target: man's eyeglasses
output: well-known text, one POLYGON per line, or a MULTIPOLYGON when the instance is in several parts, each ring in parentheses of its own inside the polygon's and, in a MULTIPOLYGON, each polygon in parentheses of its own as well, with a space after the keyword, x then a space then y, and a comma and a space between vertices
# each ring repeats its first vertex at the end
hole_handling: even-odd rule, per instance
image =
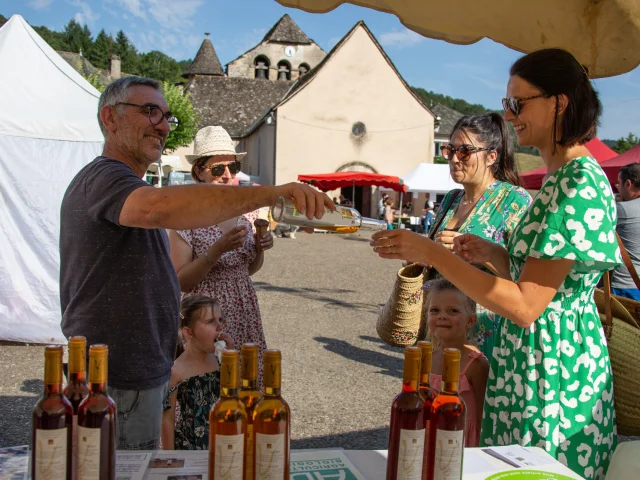
POLYGON ((522 107, 526 101, 538 98, 545 98, 549 96, 541 94, 533 96, 521 98, 512 97, 504 98, 502 100, 502 105, 505 112, 508 110, 513 114, 517 116, 521 111, 522 107))
POLYGON ((210 166, 206 166, 200 167, 205 170, 209 170, 211 175, 214 177, 221 177, 224 173, 226 168, 228 168, 231 175, 236 175, 241 169, 242 163, 237 160, 227 164, 215 164, 210 166))
POLYGON ((472 145, 465 145, 463 144, 458 147, 454 147, 451 145, 444 145, 440 147, 443 157, 450 162, 453 158, 454 154, 458 160, 463 161, 467 161, 472 153, 482 151, 491 151, 495 149, 483 147, 476 147, 472 145))
POLYGON ((174 131, 179 125, 178 119, 170 112, 164 113, 159 106, 150 104, 142 105, 125 102, 119 102, 114 105, 125 105, 139 108, 141 112, 147 114, 151 124, 155 126, 159 125, 163 119, 166 119, 170 127, 170 131, 174 131))

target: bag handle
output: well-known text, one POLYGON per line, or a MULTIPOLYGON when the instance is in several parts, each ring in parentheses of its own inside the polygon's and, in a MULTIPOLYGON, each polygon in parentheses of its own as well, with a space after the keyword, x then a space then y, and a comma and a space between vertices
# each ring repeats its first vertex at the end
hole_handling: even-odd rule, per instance
POLYGON ((436 224, 432 227, 431 231, 428 236, 432 240, 433 240, 438 230, 446 216, 447 216, 448 212, 455 201, 460 195, 461 192, 463 192, 463 189, 454 189, 451 193, 456 192, 450 196, 450 200, 446 206, 447 207, 443 206, 443 210, 444 210, 442 215, 436 224))
POLYGON ((640 279, 637 272, 625 247, 618 233, 616 232, 617 241, 620 249, 623 262, 630 274, 636 286, 636 288, 640 290, 640 279))

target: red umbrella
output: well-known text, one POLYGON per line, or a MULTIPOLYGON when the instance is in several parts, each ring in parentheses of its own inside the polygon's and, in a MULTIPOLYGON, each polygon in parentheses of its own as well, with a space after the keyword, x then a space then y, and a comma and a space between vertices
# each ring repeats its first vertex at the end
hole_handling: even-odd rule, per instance
MULTIPOLYGON (((619 155, 596 137, 585 144, 585 146, 596 160, 601 164, 610 160, 619 155)), ((546 168, 544 166, 523 174, 520 177, 525 188, 533 190, 537 190, 541 188, 543 178, 546 174, 546 168)))
POLYGON ((623 153, 618 155, 614 158, 603 163, 601 165, 611 184, 614 185, 618 182, 618 173, 621 167, 625 166, 632 163, 640 163, 640 145, 638 145, 623 153))
POLYGON ((399 177, 363 172, 338 172, 326 174, 315 174, 299 175, 298 180, 312 185, 325 192, 345 187, 356 186, 379 186, 392 189, 396 191, 403 192, 407 192, 407 187, 399 177))

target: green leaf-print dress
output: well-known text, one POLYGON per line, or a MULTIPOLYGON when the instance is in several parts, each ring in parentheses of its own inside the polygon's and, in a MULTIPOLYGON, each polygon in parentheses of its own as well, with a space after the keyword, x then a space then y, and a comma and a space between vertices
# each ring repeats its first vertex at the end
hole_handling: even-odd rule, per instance
MULTIPOLYGON (((505 247, 514 230, 525 214, 531 202, 531 197, 524 189, 505 182, 497 181, 490 185, 478 201, 466 219, 456 231, 463 234, 473 234, 505 247)), ((495 314, 478 305, 478 320, 469 333, 469 339, 487 358, 491 358, 495 339, 498 333, 499 319, 495 314)), ((458 189, 448 193, 441 203, 441 207, 435 220, 434 225, 438 224, 440 217, 446 215, 437 231, 444 230, 451 220, 460 204, 461 196, 458 189), (446 212, 441 208, 452 203, 446 212)))
POLYGON ((621 259, 615 236, 616 208, 610 185, 596 161, 588 157, 579 157, 566 164, 549 178, 537 195, 524 218, 516 228, 508 244, 513 281, 518 281, 527 257, 546 259, 573 259, 575 263, 547 309, 529 328, 521 328, 505 318, 500 318, 500 335, 495 344, 487 388, 481 435, 481 445, 501 445, 516 444, 541 447, 577 473, 588 479, 604 479, 616 440, 612 374, 606 341, 593 298, 594 290, 603 273, 619 265, 621 259))

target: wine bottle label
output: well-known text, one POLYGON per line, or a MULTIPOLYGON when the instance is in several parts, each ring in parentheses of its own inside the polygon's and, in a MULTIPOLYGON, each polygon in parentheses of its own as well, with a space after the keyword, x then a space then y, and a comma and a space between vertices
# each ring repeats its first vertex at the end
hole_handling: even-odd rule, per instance
POLYGON ((434 461, 434 480, 460 480, 462 473, 462 466, 464 443, 464 430, 452 431, 437 429, 436 434, 434 461))
POLYGON ((284 478, 285 470, 286 446, 285 439, 285 434, 264 434, 256 433, 255 439, 256 447, 255 470, 256 468, 256 480, 281 480, 284 478))
POLYGON ((401 429, 400 433, 399 448, 397 464, 397 480, 420 480, 422 477, 422 469, 424 453, 425 429, 415 430, 411 430, 401 429))
POLYGON ((246 479, 253 479, 254 463, 254 449, 253 424, 247 424, 247 440, 246 444, 247 446, 245 470, 246 468, 246 479))
POLYGON ((244 434, 234 435, 223 435, 217 434, 215 437, 214 480, 243 480, 244 446, 244 434))
POLYGON ((72 480, 76 480, 77 476, 77 443, 78 415, 74 413, 72 421, 72 480))
POLYGON ((77 480, 100 480, 100 456, 101 428, 90 428, 78 426, 77 457, 77 480))
POLYGON ((67 476, 67 427, 59 429, 51 430, 36 429, 35 439, 36 449, 36 453, 35 464, 33 468, 36 478, 41 479, 42 478, 50 480, 65 480, 67 476))

